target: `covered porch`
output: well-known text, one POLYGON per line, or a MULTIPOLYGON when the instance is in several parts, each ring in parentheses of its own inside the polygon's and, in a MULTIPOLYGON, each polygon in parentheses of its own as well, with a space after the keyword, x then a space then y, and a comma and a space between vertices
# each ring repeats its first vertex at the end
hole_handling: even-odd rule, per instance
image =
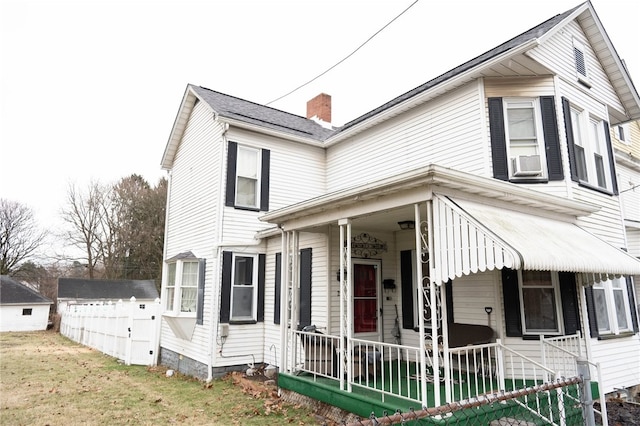
MULTIPOLYGON (((452 321, 451 302, 458 281, 486 280, 492 287, 500 270, 569 271, 575 279, 574 288, 616 276, 640 272, 640 262, 573 224, 576 218, 595 212, 591 206, 490 179, 481 178, 433 166, 415 172, 305 202, 264 216, 264 220, 278 224, 282 237, 280 368, 279 386, 365 416, 369 413, 434 407, 480 395, 514 390, 551 382, 576 372, 575 361, 561 367, 546 364, 544 335, 536 344, 536 355, 525 354, 506 344, 505 329, 510 325, 496 295, 465 299, 477 315, 459 322, 452 321), (300 322, 299 269, 300 236, 305 233, 323 233, 328 236, 327 289, 327 315, 306 325, 300 322), (403 224, 408 228, 394 235, 393 245, 377 237, 403 224), (478 327, 460 342, 459 324, 478 327), (409 292, 412 304, 400 303, 398 294, 409 292), (411 329, 405 323, 411 320, 410 309, 415 320, 411 329), (393 326, 388 320, 395 316, 393 326)), ((578 333, 577 338, 558 340, 552 344, 571 360, 576 360, 585 341, 578 333)), ((539 416, 544 416, 542 407, 557 404, 560 393, 548 393, 531 401, 539 416)))

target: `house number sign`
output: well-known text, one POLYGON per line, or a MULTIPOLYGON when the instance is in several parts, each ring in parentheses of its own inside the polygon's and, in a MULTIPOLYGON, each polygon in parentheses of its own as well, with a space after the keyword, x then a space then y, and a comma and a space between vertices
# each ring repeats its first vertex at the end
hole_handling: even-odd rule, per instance
POLYGON ((352 238, 351 246, 352 254, 356 257, 368 258, 387 251, 387 243, 376 238, 367 233, 362 233, 352 238))

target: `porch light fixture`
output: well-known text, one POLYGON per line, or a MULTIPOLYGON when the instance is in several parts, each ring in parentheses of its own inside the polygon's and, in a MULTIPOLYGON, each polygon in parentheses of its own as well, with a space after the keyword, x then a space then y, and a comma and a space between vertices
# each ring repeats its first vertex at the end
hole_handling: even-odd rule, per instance
POLYGON ((401 230, 408 230, 415 229, 415 222, 413 221, 408 220, 406 221, 402 221, 398 222, 398 224, 401 230))

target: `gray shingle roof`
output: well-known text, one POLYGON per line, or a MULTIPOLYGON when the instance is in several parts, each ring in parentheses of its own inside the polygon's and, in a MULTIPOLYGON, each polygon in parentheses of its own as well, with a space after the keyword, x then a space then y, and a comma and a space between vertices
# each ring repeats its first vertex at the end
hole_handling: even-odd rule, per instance
POLYGON ((190 85, 193 90, 222 117, 230 118, 298 136, 323 141, 335 132, 326 128, 312 120, 293 114, 255 103, 198 86, 190 85))
POLYGON ((497 56, 516 48, 529 41, 540 37, 549 31, 583 5, 583 3, 542 23, 494 48, 409 91, 334 130, 324 128, 312 120, 228 95, 198 86, 190 85, 193 90, 217 112, 222 116, 295 135, 310 138, 322 142, 331 136, 348 129, 382 112, 481 64, 497 56))
POLYGON ((480 55, 423 84, 401 95, 373 110, 347 123, 341 127, 341 131, 345 130, 379 113, 419 94, 460 74, 496 57, 529 41, 540 37, 549 31, 583 5, 581 4, 561 14, 555 16, 523 33, 480 55))
POLYGON ((5 275, 1 275, 0 278, 0 304, 49 304, 53 303, 51 300, 43 296, 32 289, 5 275))
POLYGON ((112 280, 68 278, 58 278, 58 298, 71 299, 87 299, 96 300, 103 299, 118 300, 116 299, 129 300, 133 295, 137 299, 154 299, 159 297, 157 289, 153 280, 112 280))

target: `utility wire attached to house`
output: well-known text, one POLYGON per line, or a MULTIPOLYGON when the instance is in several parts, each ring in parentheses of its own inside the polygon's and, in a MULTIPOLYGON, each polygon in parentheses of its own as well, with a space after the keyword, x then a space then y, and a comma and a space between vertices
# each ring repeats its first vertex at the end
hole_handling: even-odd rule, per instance
POLYGON ((333 69, 352 56, 369 42, 376 36, 380 33, 417 3, 420 0, 416 0, 381 28, 372 35, 354 50, 345 57, 327 69, 310 80, 300 85, 292 90, 281 96, 265 104, 267 106, 284 98, 292 94, 302 88, 308 85, 319 78, 326 74, 333 69))

